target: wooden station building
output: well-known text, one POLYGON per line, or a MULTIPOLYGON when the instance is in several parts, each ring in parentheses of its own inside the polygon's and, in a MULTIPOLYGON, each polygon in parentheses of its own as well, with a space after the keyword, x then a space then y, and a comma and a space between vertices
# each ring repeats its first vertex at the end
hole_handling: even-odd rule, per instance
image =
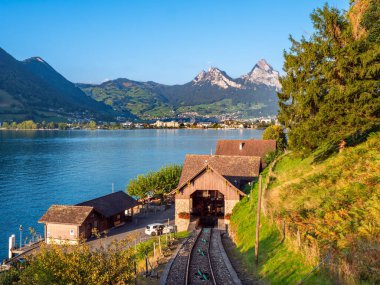
POLYGON ((112 228, 123 224, 128 218, 133 216, 133 208, 138 205, 137 201, 123 191, 119 191, 104 196, 74 205, 52 205, 38 222, 44 224, 44 231, 45 241, 47 244, 54 243, 62 243, 77 244, 80 238, 86 239, 91 237, 95 231, 101 233, 112 228))
POLYGON ((175 221, 178 231, 183 231, 188 229, 191 220, 198 220, 200 224, 207 226, 212 226, 224 224, 229 222, 229 218, 235 205, 245 194, 242 190, 254 180, 259 175, 260 169, 260 157, 250 156, 199 155, 186 155, 178 187, 172 192, 175 196, 175 221))
POLYGON ((178 231, 187 230, 191 222, 196 221, 205 226, 222 226, 229 223, 229 218, 235 205, 245 194, 244 189, 258 176, 262 169, 266 167, 264 160, 265 155, 270 152, 275 151, 277 146, 275 140, 260 140, 251 139, 247 140, 218 140, 215 155, 186 155, 178 187, 171 192, 175 195, 175 221, 178 231))

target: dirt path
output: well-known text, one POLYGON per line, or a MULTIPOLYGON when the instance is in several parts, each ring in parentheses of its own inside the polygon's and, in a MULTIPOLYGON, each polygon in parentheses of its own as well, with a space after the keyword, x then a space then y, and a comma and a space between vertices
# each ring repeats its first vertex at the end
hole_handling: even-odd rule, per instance
POLYGON ((226 253, 231 263, 243 285, 251 285, 266 284, 254 277, 254 273, 255 269, 253 268, 248 268, 242 257, 235 245, 232 241, 227 235, 223 235, 222 238, 222 243, 224 247, 226 253))

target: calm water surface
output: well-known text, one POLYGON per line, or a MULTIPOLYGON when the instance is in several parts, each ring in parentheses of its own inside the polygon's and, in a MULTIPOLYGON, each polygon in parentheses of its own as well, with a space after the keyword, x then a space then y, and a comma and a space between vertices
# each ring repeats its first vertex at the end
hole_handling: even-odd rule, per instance
POLYGON ((131 178, 149 171, 158 169, 165 164, 176 163, 182 163, 186 153, 207 154, 215 150, 215 144, 218 139, 234 139, 261 138, 262 131, 258 130, 129 130, 125 131, 0 131, 0 259, 7 256, 8 237, 12 234, 16 234, 16 241, 20 241, 18 228, 21 223, 24 229, 24 238, 29 226, 35 228, 39 233, 43 233, 43 228, 37 221, 51 204, 73 204, 109 193, 113 182, 116 190, 124 189, 131 178))

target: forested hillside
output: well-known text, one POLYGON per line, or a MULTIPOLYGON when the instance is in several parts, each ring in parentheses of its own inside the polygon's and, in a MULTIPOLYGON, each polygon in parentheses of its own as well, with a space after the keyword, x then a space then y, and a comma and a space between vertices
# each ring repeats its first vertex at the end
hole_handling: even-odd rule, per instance
POLYGON ((0 120, 12 120, 19 121, 27 119, 42 120, 64 120, 68 118, 97 118, 110 119, 118 114, 108 106, 98 102, 88 97, 82 91, 56 71, 49 64, 39 57, 34 57, 21 62, 17 60, 0 48, 0 120))

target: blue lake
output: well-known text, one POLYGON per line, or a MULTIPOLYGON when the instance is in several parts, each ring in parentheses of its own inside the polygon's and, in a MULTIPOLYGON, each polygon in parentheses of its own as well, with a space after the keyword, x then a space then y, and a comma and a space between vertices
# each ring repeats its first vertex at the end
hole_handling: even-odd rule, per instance
POLYGON ((182 163, 186 153, 207 154, 214 152, 217 139, 234 139, 261 138, 262 130, 255 130, 245 129, 243 130, 136 130, 114 131, 0 131, 0 259, 7 257, 8 237, 12 234, 16 234, 17 244, 19 240, 19 225, 23 225, 25 238, 29 226, 35 229, 40 233, 44 232, 42 227, 37 221, 51 204, 74 204, 112 192, 112 182, 115 186, 115 190, 125 189, 129 180, 139 174, 158 169, 166 164, 177 163, 182 163))

